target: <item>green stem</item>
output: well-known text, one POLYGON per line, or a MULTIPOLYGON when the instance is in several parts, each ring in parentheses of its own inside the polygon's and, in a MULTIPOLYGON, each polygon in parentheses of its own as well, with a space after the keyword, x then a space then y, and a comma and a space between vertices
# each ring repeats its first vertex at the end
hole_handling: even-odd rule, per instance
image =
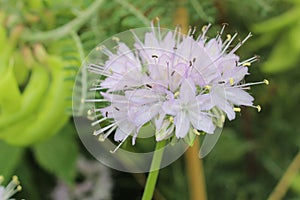
POLYGON ((25 41, 42 41, 52 39, 52 40, 56 40, 61 38, 67 35, 73 31, 77 31, 92 15, 96 13, 104 1, 105 0, 97 0, 92 4, 84 11, 80 13, 80 15, 68 23, 62 26, 52 30, 43 32, 33 32, 28 29, 22 34, 21 38, 25 41))
POLYGON ((156 182, 157 182, 157 178, 159 173, 159 169, 161 162, 163 154, 163 148, 165 145, 166 141, 164 140, 156 143, 155 151, 153 156, 149 174, 147 180, 145 188, 143 195, 142 200, 150 200, 152 199, 155 188, 156 182))

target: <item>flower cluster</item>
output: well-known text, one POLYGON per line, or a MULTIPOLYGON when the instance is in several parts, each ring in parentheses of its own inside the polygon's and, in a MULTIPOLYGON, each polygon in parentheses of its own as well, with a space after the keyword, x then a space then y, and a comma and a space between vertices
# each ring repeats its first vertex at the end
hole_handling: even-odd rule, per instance
POLYGON ((2 186, 1 187, 1 182, 2 183, 4 179, 3 176, 0 176, 0 199, 3 200, 9 200, 13 195, 19 191, 21 191, 22 187, 19 185, 20 183, 17 176, 13 176, 12 180, 11 181, 6 187, 2 186))
POLYGON ((198 134, 202 132, 213 134, 216 126, 222 126, 226 116, 230 120, 235 119, 235 112, 240 111, 240 106, 249 106, 256 107, 260 112, 260 106, 253 106, 254 98, 246 92, 250 85, 263 83, 268 84, 267 80, 254 83, 241 83, 248 72, 248 66, 257 59, 256 55, 242 62, 234 52, 251 36, 250 34, 233 48, 229 49, 237 35, 227 35, 226 39, 222 40, 223 27, 220 32, 215 38, 209 39, 206 35, 210 25, 203 27, 201 34, 195 39, 195 29, 191 29, 187 35, 180 34, 180 28, 162 34, 161 28, 155 28, 152 23, 152 31, 147 32, 140 40, 133 30, 132 34, 135 39, 134 47, 132 50, 118 38, 113 38, 118 45, 115 52, 110 51, 105 46, 101 46, 96 49, 103 52, 108 58, 105 63, 88 63, 88 69, 92 72, 98 74, 102 77, 92 90, 99 91, 102 98, 86 100, 88 102, 107 102, 105 107, 89 110, 89 115, 94 114, 99 119, 92 124, 95 125, 107 120, 112 121, 107 126, 95 131, 93 135, 99 135, 102 141, 115 131, 114 136, 114 141, 125 141, 131 134, 133 145, 141 127, 150 122, 154 124, 156 129, 156 140, 160 141, 171 137, 182 138, 186 137, 188 133, 198 134))

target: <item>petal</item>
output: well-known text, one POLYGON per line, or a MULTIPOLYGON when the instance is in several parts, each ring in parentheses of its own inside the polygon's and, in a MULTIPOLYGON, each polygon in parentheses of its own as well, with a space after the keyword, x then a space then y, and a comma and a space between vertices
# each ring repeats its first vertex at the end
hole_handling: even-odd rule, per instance
POLYGON ((122 141, 124 139, 133 132, 134 128, 134 127, 131 123, 126 120, 123 121, 119 123, 118 122, 118 127, 115 133, 114 138, 115 141, 122 141))
POLYGON ((211 118, 209 117, 204 113, 192 111, 190 112, 189 113, 189 118, 192 124, 195 129, 203 131, 207 133, 213 133, 215 128, 214 124, 213 123, 211 118))
POLYGON ((182 84, 180 90, 180 99, 182 103, 188 103, 195 100, 195 97, 196 93, 195 95, 196 89, 194 83, 190 80, 184 79, 182 82, 182 84))
POLYGON ((117 129, 114 135, 114 140, 117 141, 121 141, 128 135, 126 133, 121 130, 123 129, 118 128, 117 129))
POLYGON ((171 100, 164 102, 162 106, 163 111, 167 114, 171 115, 175 115, 179 112, 180 108, 180 104, 179 104, 178 100, 171 100))
POLYGON ((190 127, 190 122, 187 116, 187 113, 185 112, 182 112, 178 113, 174 119, 174 122, 176 131, 175 133, 177 138, 181 138, 185 137, 188 132, 188 131, 190 127))
POLYGON ((228 102, 224 105, 226 106, 220 107, 219 108, 224 111, 227 115, 227 116, 230 121, 234 119, 235 117, 235 113, 233 107, 234 106, 231 106, 228 102))
POLYGON ((145 106, 141 107, 136 115, 134 122, 138 128, 142 126, 151 120, 158 114, 161 109, 161 106, 158 104, 153 104, 155 105, 145 106))
POLYGON ((160 98, 160 95, 155 93, 154 91, 146 89, 138 89, 134 90, 126 91, 125 94, 126 98, 130 101, 134 103, 142 104, 146 104, 151 103, 158 102, 160 98))
POLYGON ((242 89, 238 88, 230 88, 226 89, 226 98, 230 101, 235 105, 242 105, 249 106, 253 105, 253 102, 254 98, 242 89))

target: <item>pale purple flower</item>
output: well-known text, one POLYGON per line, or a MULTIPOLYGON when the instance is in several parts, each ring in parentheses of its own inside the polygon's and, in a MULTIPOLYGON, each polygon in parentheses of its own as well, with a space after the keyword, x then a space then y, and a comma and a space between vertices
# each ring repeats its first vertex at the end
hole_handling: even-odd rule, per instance
POLYGON ((184 79, 181 85, 178 98, 169 100, 164 103, 163 108, 166 113, 174 117, 174 124, 176 128, 175 132, 176 138, 184 138, 188 132, 191 126, 195 129, 209 133, 213 133, 215 127, 212 122, 211 118, 207 112, 209 110, 213 107, 210 96, 207 94, 201 94, 196 96, 196 88, 194 84, 191 80, 184 79))
POLYGON ((187 35, 181 35, 178 27, 175 31, 168 31, 164 35, 159 27, 155 28, 152 23, 152 30, 146 33, 142 40, 132 30, 132 36, 135 40, 132 50, 123 42, 115 38, 117 49, 114 54, 104 46, 98 47, 109 59, 103 64, 90 63, 88 67, 89 71, 101 75, 100 84, 90 90, 100 91, 102 98, 86 100, 88 102, 102 102, 110 105, 91 110, 88 114, 95 114, 97 120, 92 125, 101 124, 108 119, 111 123, 94 132, 102 141, 114 132, 114 141, 121 141, 120 145, 131 135, 133 145, 141 127, 148 123, 153 123, 156 128, 155 136, 157 141, 172 137, 185 138, 189 132, 197 133, 202 132, 213 134, 216 127, 223 123, 226 115, 230 121, 235 118, 235 112, 240 110, 239 106, 248 106, 261 108, 253 105, 254 98, 246 92, 250 85, 263 83, 268 84, 267 80, 255 83, 241 83, 248 74, 248 66, 258 58, 254 57, 241 62, 235 51, 249 38, 250 34, 233 48, 229 50, 237 34, 232 36, 228 35, 226 39, 222 40, 224 26, 216 38, 209 39, 206 35, 210 25, 203 28, 200 35, 194 40, 195 29, 191 29, 187 35))

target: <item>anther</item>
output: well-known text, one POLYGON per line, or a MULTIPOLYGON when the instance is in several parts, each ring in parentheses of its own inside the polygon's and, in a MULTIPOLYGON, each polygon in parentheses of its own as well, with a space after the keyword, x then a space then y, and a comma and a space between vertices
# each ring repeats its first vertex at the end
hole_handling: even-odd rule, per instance
POLYGON ((172 124, 174 122, 174 118, 171 116, 170 115, 169 120, 172 124))
POLYGON ((204 87, 208 90, 212 89, 211 88, 211 86, 207 85, 204 87))
POLYGON ((264 79, 263 82, 267 85, 269 85, 269 81, 266 79, 264 79))
POLYGON ((261 106, 259 105, 257 105, 256 108, 259 113, 261 110, 261 106))
POLYGON ((113 36, 112 39, 114 41, 119 42, 121 40, 117 37, 113 36))
POLYGON ((225 121, 225 115, 221 115, 221 122, 224 123, 225 121))
POLYGON ((200 132, 198 130, 194 129, 193 128, 193 133, 197 135, 200 135, 200 132))
POLYGON ((234 85, 234 80, 235 79, 231 78, 230 77, 229 82, 231 86, 234 85))
POLYGON ((241 112, 241 108, 235 107, 233 110, 236 112, 241 112))
POLYGON ((247 67, 251 66, 251 63, 250 62, 247 62, 242 65, 243 66, 249 66, 247 67))
POLYGON ((98 138, 98 141, 103 142, 104 142, 106 138, 105 137, 102 133, 98 138))
POLYGON ((227 40, 231 40, 232 36, 229 34, 226 35, 227 39, 227 40))
POLYGON ((14 184, 18 185, 20 183, 17 176, 14 176, 13 175, 12 180, 14 183, 14 184))
POLYGON ((16 189, 18 190, 16 191, 21 191, 22 190, 22 186, 18 185, 16 189))
POLYGON ((152 88, 152 86, 148 84, 145 85, 149 88, 152 88))
POLYGON ((179 95, 180 94, 178 90, 177 92, 175 92, 174 96, 175 98, 179 96, 179 95))
POLYGON ((94 109, 90 109, 87 111, 87 115, 90 116, 94 113, 94 109))

